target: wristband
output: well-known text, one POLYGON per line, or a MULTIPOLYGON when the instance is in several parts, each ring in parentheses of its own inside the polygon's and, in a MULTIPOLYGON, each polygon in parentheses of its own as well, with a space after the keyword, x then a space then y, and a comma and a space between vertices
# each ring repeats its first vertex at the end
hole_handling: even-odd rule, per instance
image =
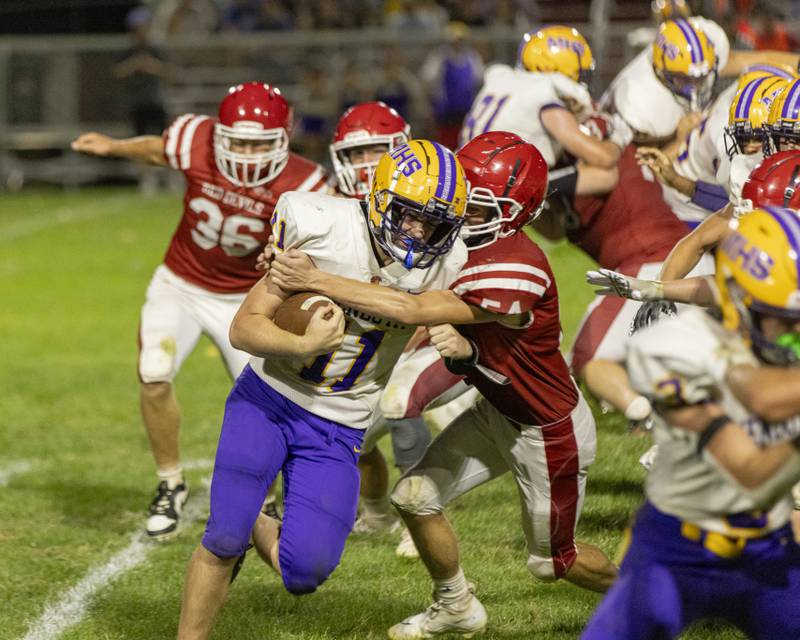
POLYGON ((729 416, 724 414, 713 419, 708 423, 700 434, 697 445, 697 453, 701 454, 703 450, 710 442, 717 432, 728 423, 733 422, 729 416))
POLYGON ((474 368, 478 364, 479 354, 477 344, 469 338, 464 337, 471 346, 472 350, 472 354, 470 358, 464 359, 460 359, 444 358, 446 368, 452 373, 459 375, 466 375, 470 369, 474 368))

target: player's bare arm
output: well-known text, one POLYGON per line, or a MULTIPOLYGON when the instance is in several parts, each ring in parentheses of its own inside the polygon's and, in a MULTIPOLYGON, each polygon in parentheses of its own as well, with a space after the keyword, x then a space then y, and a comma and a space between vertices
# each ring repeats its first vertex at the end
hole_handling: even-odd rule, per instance
POLYGON ((702 434, 700 438, 706 440, 705 447, 721 467, 746 489, 755 490, 771 479, 793 456, 798 455, 796 445, 791 441, 783 442, 762 448, 757 445, 742 427, 726 416, 720 406, 714 403, 704 403, 661 412, 671 426, 702 434))
POLYGON ((684 277, 694 268, 705 253, 715 247, 726 235, 729 231, 729 224, 734 215, 730 204, 706 219, 690 233, 677 243, 664 262, 660 276, 661 280, 676 280, 684 277))
POLYGON ((745 72, 748 67, 758 64, 781 65, 786 65, 793 68, 797 68, 800 58, 796 53, 787 52, 772 50, 750 51, 738 50, 731 50, 726 66, 720 70, 720 76, 738 76, 745 72))
POLYGON ((317 309, 311 319, 304 335, 299 336, 279 328, 272 320, 278 307, 288 295, 272 282, 266 275, 250 291, 231 324, 230 333, 231 344, 237 348, 260 357, 306 357, 328 353, 340 347, 344 336, 344 317, 341 309, 333 305, 327 305, 317 309))
POLYGON ((161 136, 147 135, 124 139, 118 139, 96 132, 89 132, 81 135, 71 143, 71 148, 77 152, 104 157, 118 157, 158 166, 167 166, 167 161, 164 155, 164 142, 161 136))
POLYGON ((317 268, 306 254, 295 249, 276 256, 271 266, 270 278, 283 289, 294 291, 310 290, 319 292, 346 306, 400 322, 418 325, 431 325, 447 323, 468 324, 495 321, 497 315, 467 304, 449 290, 428 291, 415 295, 380 285, 366 283, 323 272, 317 268))
POLYGON ((756 367, 748 365, 734 365, 728 370, 726 380, 734 394, 748 409, 768 422, 779 422, 800 414, 800 394, 796 393, 800 386, 800 370, 791 368, 771 367, 756 367))
POLYGON ((709 277, 701 276, 668 281, 639 279, 608 269, 601 269, 586 271, 586 279, 588 284, 599 288, 594 291, 596 295, 617 296, 638 301, 669 300, 680 303, 709 307, 715 304, 714 290, 709 277))
POLYGON ((578 121, 570 111, 564 108, 553 107, 543 110, 540 115, 541 122, 547 132, 561 144, 568 153, 588 164, 610 169, 615 166, 621 155, 621 148, 609 140, 600 140, 583 132, 580 127, 578 121))
POLYGON ((659 182, 675 189, 690 198, 694 195, 696 187, 695 181, 689 179, 677 173, 674 168, 671 160, 665 151, 652 147, 641 147, 637 149, 636 157, 639 164, 646 166, 652 170, 659 182))

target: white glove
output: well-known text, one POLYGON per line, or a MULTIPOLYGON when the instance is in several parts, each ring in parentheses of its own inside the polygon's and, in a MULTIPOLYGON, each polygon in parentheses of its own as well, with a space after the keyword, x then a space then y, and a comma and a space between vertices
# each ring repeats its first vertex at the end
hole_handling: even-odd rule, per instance
POLYGON ((633 138, 633 130, 619 113, 615 113, 612 117, 612 125, 611 132, 608 139, 613 143, 622 149, 626 148, 633 138))
POLYGON ((586 272, 586 280, 588 284, 602 288, 595 290, 596 295, 617 296, 639 301, 663 299, 663 286, 661 282, 656 280, 646 280, 634 278, 612 270, 602 268, 598 271, 591 270, 586 272))

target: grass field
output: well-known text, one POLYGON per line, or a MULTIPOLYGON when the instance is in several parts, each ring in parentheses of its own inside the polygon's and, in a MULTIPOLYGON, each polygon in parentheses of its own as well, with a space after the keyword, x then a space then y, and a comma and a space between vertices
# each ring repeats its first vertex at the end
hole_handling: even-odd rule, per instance
MULTIPOLYGON (((34 191, 0 198, 0 386, 0 638, 159 639, 175 637, 183 575, 189 555, 201 536, 208 501, 201 484, 210 471, 224 401, 230 385, 215 348, 203 341, 186 363, 175 385, 184 413, 182 439, 184 460, 194 461, 187 475, 194 491, 190 523, 174 541, 156 546, 138 538, 156 478, 139 415, 135 366, 138 317, 147 281, 161 258, 179 214, 179 197, 171 194, 143 201, 134 190, 118 188, 75 191, 34 191)), ((253 555, 247 561, 218 624, 215 639, 263 639, 384 638, 387 627, 428 605, 431 586, 421 565, 394 558, 395 536, 350 539, 340 567, 315 595, 299 598, 288 595, 253 555)), ((540 585, 527 572, 516 494, 510 478, 504 478, 465 497, 448 511, 460 536, 465 570, 478 584, 479 594, 491 617, 486 639, 568 640, 576 638, 600 598, 566 584, 540 585)), ((599 414, 599 457, 590 475, 587 500, 580 526, 580 537, 615 555, 624 525, 641 500, 643 473, 636 461, 649 442, 627 436, 620 416, 599 414)), ((591 293, 581 275, 590 262, 570 246, 560 245, 549 249, 558 279, 567 346, 591 293)), ((685 638, 724 640, 738 637, 733 631, 708 625, 685 634, 685 638)))

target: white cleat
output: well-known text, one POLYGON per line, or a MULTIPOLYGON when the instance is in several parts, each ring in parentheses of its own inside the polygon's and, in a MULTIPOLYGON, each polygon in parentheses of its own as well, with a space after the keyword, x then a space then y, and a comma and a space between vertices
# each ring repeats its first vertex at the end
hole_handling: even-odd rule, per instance
POLYGON ((172 489, 168 488, 166 481, 160 481, 156 491, 156 495, 149 508, 149 515, 146 526, 146 532, 150 539, 157 541, 167 540, 176 534, 183 507, 189 495, 189 489, 184 481, 172 489))
POLYGON ((396 531, 401 527, 401 523, 398 517, 392 514, 385 514, 377 516, 359 516, 356 521, 351 532, 358 534, 370 534, 391 533, 396 531))
POLYGON ((658 449, 658 445, 652 445, 639 459, 639 463, 645 470, 649 472, 652 467, 656 457, 658 449))
POLYGON ((408 529, 404 527, 402 531, 401 538, 395 550, 395 556, 408 559, 415 559, 419 558, 419 552, 408 529))
POLYGON ((388 636, 390 640, 416 640, 430 638, 437 634, 454 633, 460 634, 465 638, 470 638, 474 635, 484 630, 487 624, 487 615, 483 606, 475 596, 471 594, 465 608, 456 609, 440 602, 435 602, 423 612, 410 617, 395 625, 388 630, 388 636))

